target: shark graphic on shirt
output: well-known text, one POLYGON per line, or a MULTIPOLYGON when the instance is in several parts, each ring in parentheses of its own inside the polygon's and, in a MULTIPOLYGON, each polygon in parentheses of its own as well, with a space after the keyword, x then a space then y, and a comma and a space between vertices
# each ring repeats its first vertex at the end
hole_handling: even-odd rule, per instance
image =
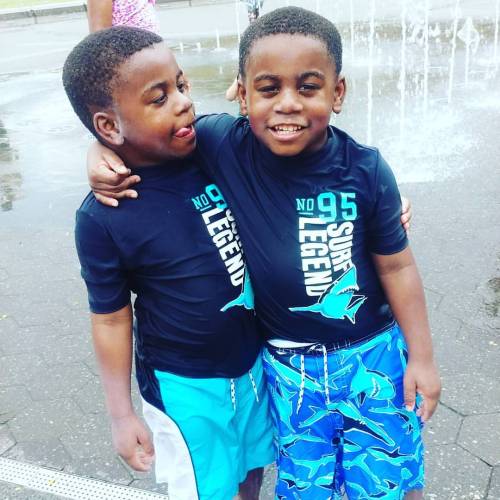
POLYGON ((352 266, 329 287, 321 296, 318 302, 309 306, 297 307, 292 307, 288 309, 293 312, 301 311, 319 313, 328 318, 339 319, 347 318, 353 324, 355 324, 355 315, 367 297, 362 295, 355 295, 354 292, 359 290, 357 283, 357 274, 356 267, 352 266))
POLYGON ((239 296, 233 300, 229 302, 221 308, 221 312, 225 312, 229 309, 233 307, 243 307, 246 309, 250 310, 254 309, 254 294, 250 279, 246 270, 245 269, 244 281, 242 286, 242 290, 239 296))

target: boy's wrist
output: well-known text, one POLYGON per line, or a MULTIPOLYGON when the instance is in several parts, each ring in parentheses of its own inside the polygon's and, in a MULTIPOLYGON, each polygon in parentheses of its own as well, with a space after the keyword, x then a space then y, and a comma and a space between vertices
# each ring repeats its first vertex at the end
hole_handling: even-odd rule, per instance
POLYGON ((132 407, 129 410, 125 411, 111 411, 109 412, 109 416, 111 420, 117 422, 124 419, 128 418, 132 416, 135 416, 135 412, 132 407))

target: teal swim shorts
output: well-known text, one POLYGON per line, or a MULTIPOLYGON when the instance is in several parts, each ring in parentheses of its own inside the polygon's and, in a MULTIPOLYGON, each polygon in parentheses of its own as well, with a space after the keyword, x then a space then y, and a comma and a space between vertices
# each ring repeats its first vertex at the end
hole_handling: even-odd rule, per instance
POLYGON ((216 378, 188 378, 165 372, 155 371, 159 385, 165 413, 143 400, 143 410, 145 419, 152 431, 155 450, 155 469, 157 482, 167 482, 169 495, 171 499, 230 500, 238 493, 240 483, 244 481, 249 471, 275 462, 275 450, 273 442, 273 425, 269 410, 269 400, 263 373, 260 355, 249 372, 236 379, 216 378))

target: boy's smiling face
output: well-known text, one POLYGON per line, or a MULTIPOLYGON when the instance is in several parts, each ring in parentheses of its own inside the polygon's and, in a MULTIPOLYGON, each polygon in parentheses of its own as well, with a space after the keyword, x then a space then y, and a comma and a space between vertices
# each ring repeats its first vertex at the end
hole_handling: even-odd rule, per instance
MULTIPOLYGON (((113 124, 104 122, 99 123, 101 130, 110 127, 106 140, 116 146, 128 164, 132 166, 141 166, 160 163, 164 161, 187 156, 194 150, 196 143, 194 127, 194 108, 189 95, 188 82, 179 67, 173 54, 164 43, 158 43, 142 50, 133 55, 120 67, 117 80, 114 84, 113 99, 113 108, 110 113, 113 124)), ((101 113, 95 113, 94 124, 97 116, 101 113)))
POLYGON ((340 113, 345 93, 345 79, 337 76, 334 62, 324 43, 318 39, 300 34, 275 34, 258 39, 252 46, 246 65, 246 71, 239 89, 239 95, 243 112, 247 112, 254 135, 278 156, 290 156, 317 151, 326 143, 327 129, 332 111, 336 113, 340 113))

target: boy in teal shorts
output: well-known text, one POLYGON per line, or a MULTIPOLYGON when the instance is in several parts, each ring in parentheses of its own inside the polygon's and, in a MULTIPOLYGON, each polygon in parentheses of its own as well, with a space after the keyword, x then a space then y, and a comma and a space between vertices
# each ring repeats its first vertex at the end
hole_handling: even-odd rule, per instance
POLYGON ((301 9, 287 7, 263 16, 244 33, 240 48, 240 101, 250 121, 222 115, 201 118, 197 123, 198 149, 211 175, 217 180, 237 219, 255 294, 256 311, 264 325, 268 343, 264 358, 278 435, 278 498, 340 499, 344 489, 349 498, 419 498, 423 493, 423 467, 419 417, 425 422, 436 408, 440 385, 433 357, 422 287, 405 235, 399 224, 400 200, 393 174, 377 150, 360 145, 339 129, 329 126, 330 112, 340 113, 345 95, 345 80, 341 77, 342 51, 339 33, 325 18, 301 9), (424 398, 419 409, 415 409, 416 392, 424 398))
POLYGON ((169 498, 183 500, 229 500, 239 492, 242 499, 258 500, 263 466, 275 461, 271 422, 260 354, 261 344, 253 308, 253 297, 233 220, 217 187, 201 171, 196 162, 185 159, 195 149, 194 113, 186 78, 160 36, 138 28, 116 27, 89 35, 72 50, 64 65, 63 84, 74 110, 96 138, 122 156, 135 173, 140 172, 142 179, 138 203, 127 199, 117 211, 99 204, 90 193, 77 211, 75 236, 83 277, 87 286, 91 313, 93 341, 111 423, 114 446, 131 467, 144 472, 155 459, 157 481, 168 483, 169 498), (144 416, 153 433, 153 443, 142 421, 135 414, 131 400, 132 331, 134 332, 136 375, 142 399, 144 416), (198 199, 203 198, 203 211, 198 211, 198 199), (131 291, 137 295, 132 309, 131 291))

